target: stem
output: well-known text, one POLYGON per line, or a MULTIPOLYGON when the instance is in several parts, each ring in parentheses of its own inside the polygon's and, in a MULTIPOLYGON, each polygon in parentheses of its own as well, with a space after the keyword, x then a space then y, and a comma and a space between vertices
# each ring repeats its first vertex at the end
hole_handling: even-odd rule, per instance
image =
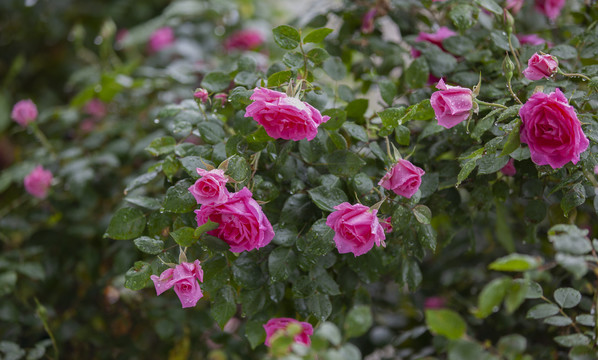
POLYGON ((36 122, 32 122, 30 125, 33 132, 36 137, 40 142, 45 149, 54 157, 56 157, 56 155, 51 145, 43 133, 39 128, 38 124, 36 122))
POLYGON ((510 78, 507 82, 507 87, 511 95, 516 101, 517 102, 522 105, 523 104, 519 98, 517 96, 512 89, 511 82, 510 78))
POLYGON ((44 328, 45 330, 48 334, 51 340, 54 351, 55 358, 58 359, 59 357, 59 352, 55 337, 48 324, 47 321, 44 307, 41 305, 37 298, 35 298, 35 303, 36 301, 37 307, 36 312, 41 320, 44 328))
POLYGON ((304 68, 304 79, 307 80, 307 57, 304 50, 302 45, 303 45, 301 40, 299 43, 299 44, 301 52, 303 56, 304 68))
POLYGON ((565 73, 560 70, 560 67, 559 69, 559 73, 564 76, 569 77, 579 77, 587 81, 591 81, 591 79, 587 76, 583 74, 577 73, 565 73))
POLYGON ((522 70, 521 69, 521 65, 517 54, 512 44, 511 37, 511 32, 508 32, 507 34, 509 46, 511 53, 512 53, 515 60, 515 62, 517 66, 518 74, 521 74, 522 70))
MULTIPOLYGON (((583 333, 578 327, 575 323, 564 311, 560 306, 558 306, 560 314, 565 317, 571 320, 572 324, 571 325, 575 330, 578 334, 583 334, 583 333)), ((541 299, 551 304, 555 304, 554 303, 544 296, 541 296, 541 299)))
POLYGON ((495 103, 491 103, 480 100, 476 98, 475 101, 476 102, 481 105, 485 105, 487 106, 500 108, 507 109, 508 107, 504 105, 495 103))

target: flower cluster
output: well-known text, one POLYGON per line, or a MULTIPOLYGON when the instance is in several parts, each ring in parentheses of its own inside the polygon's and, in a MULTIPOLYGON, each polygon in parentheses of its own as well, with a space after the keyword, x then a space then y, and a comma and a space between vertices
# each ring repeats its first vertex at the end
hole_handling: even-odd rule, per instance
POLYGON ((203 296, 201 289, 197 281, 203 282, 203 272, 198 259, 191 263, 183 262, 174 268, 170 268, 162 272, 160 276, 153 275, 150 277, 154 284, 158 296, 167 290, 173 287, 180 301, 183 308, 194 307, 203 296))
POLYGON ((266 346, 270 347, 275 336, 279 334, 286 334, 290 324, 294 324, 299 325, 300 329, 299 333, 294 336, 293 341, 308 346, 312 343, 310 337, 313 333, 313 329, 312 325, 306 322, 299 322, 298 320, 291 318, 272 318, 263 326, 266 333, 266 338, 265 342, 266 346))
POLYGON ((252 197, 251 190, 244 188, 236 193, 229 193, 226 187, 227 180, 223 170, 215 169, 208 171, 197 167, 197 172, 201 177, 188 189, 195 198, 198 204, 203 205, 196 211, 196 219, 199 226, 205 223, 209 220, 219 224, 218 228, 207 233, 217 237, 229 244, 232 252, 249 251, 263 247, 270 243, 274 235, 272 226, 263 212, 260 206, 252 197))

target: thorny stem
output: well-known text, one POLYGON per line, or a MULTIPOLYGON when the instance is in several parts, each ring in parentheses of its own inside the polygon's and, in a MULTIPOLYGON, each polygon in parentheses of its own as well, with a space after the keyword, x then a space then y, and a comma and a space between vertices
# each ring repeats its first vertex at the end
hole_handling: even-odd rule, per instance
POLYGON ((567 77, 579 77, 587 81, 591 81, 591 79, 587 76, 583 74, 579 73, 565 73, 561 71, 559 71, 560 74, 567 77))
POLYGON ((303 56, 304 68, 304 78, 307 79, 307 56, 303 48, 303 44, 301 40, 299 43, 299 44, 301 52, 303 56))
POLYGON ((478 104, 483 105, 489 106, 492 107, 496 107, 500 108, 507 109, 508 107, 504 105, 495 103, 491 103, 480 100, 476 98, 475 100, 478 104))
POLYGON ((509 92, 513 98, 514 98, 516 102, 522 105, 523 104, 519 98, 517 96, 512 89, 510 78, 507 82, 507 87, 509 91, 509 92))
MULTIPOLYGON (((518 55, 517 54, 512 44, 511 38, 511 34, 510 32, 506 35, 508 35, 508 41, 510 50, 513 55, 514 59, 517 66, 518 74, 520 74, 522 73, 521 66, 518 55)), ((510 81, 509 83, 509 88, 510 86, 510 81)))
POLYGON ((44 328, 51 340, 54 351, 54 355, 56 359, 59 359, 59 352, 56 340, 53 333, 50 328, 47 322, 46 316, 42 312, 43 307, 40 303, 36 297, 35 301, 37 305, 36 312, 41 320, 44 328))

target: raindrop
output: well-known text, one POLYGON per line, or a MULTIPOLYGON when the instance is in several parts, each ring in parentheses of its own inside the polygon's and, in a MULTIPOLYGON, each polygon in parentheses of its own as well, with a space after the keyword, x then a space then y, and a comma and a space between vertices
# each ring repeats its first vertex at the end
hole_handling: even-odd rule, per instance
POLYGON ((102 86, 100 85, 98 85, 94 87, 94 91, 97 93, 101 92, 102 90, 102 86))
POLYGON ((103 41, 103 37, 101 36, 97 36, 94 40, 94 44, 96 45, 100 45, 103 41))
POLYGON ((218 36, 222 36, 225 32, 225 28, 222 26, 216 26, 214 30, 214 34, 218 36))
POLYGON ((159 124, 160 122, 160 120, 156 118, 156 120, 155 118, 153 122, 156 124, 159 124))

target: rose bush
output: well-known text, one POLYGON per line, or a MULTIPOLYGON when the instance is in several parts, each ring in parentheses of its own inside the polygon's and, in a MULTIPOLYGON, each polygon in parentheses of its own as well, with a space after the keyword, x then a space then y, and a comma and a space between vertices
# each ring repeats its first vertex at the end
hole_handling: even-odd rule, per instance
POLYGON ((4 49, 0 57, 3 95, 0 103, 0 240, 0 358, 115 358, 344 358, 465 359, 596 358, 594 255, 597 120, 596 9, 589 1, 550 2, 474 1, 347 2, 318 13, 315 7, 299 20, 274 18, 272 2, 193 1, 70 3, 67 26, 60 26, 59 6, 45 4, 1 5, 4 49), (522 75, 530 58, 544 51, 558 59, 558 72, 532 82, 522 75), (51 189, 43 201, 27 192, 24 179, 38 164, 52 171, 51 189), (32 98, 40 112, 26 128, 10 120, 10 109, 18 100, 32 98), (258 45, 229 47, 241 29, 268 29, 258 45), (152 34, 163 27, 172 28, 173 46, 149 52, 152 34), (282 316, 294 317, 281 331, 267 331, 282 316), (310 341, 295 341, 295 337, 311 327, 310 341), (169 285, 178 294, 154 294, 169 285), (425 41, 421 34, 450 36, 425 41))

